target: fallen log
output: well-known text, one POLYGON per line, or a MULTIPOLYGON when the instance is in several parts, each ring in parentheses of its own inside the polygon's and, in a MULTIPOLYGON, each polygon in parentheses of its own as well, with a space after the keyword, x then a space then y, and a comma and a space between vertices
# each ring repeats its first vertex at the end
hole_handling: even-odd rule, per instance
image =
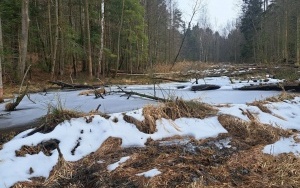
POLYGON ((94 89, 98 87, 101 87, 99 86, 89 85, 75 84, 71 84, 59 81, 48 81, 48 83, 50 83, 54 85, 57 85, 61 87, 61 89, 94 89))
POLYGON ((283 90, 287 91, 300 92, 300 85, 286 85, 270 84, 265 84, 261 85, 256 85, 244 86, 240 88, 237 88, 237 90, 249 91, 253 90, 270 91, 283 91, 283 90))
POLYGON ((10 115, 10 112, 6 113, 4 113, 0 114, 0 117, 10 115))
POLYGON ((9 103, 8 102, 5 106, 5 110, 8 111, 14 111, 19 104, 21 102, 25 95, 27 95, 28 91, 28 88, 29 84, 28 84, 23 92, 17 97, 15 102, 9 103))
POLYGON ((195 85, 191 87, 191 91, 198 91, 211 90, 215 90, 220 88, 221 87, 217 85, 207 84, 203 84, 201 85, 195 85))
POLYGON ((117 86, 121 91, 127 95, 128 95, 128 96, 127 100, 128 98, 129 100, 130 96, 135 95, 142 97, 147 98, 158 101, 163 102, 170 102, 171 100, 166 99, 154 96, 143 94, 131 91, 127 91, 123 90, 120 86, 117 86))
POLYGON ((175 82, 184 83, 190 82, 185 80, 181 80, 166 78, 159 77, 155 77, 151 79, 160 80, 171 81, 175 82))

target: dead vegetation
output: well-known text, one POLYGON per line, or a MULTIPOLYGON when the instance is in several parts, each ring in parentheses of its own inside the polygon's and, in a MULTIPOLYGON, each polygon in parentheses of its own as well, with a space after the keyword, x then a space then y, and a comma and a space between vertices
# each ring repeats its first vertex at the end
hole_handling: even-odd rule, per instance
MULTIPOLYGON (((25 187, 74 187, 78 188, 91 187, 173 187, 189 187, 193 188, 198 187, 294 187, 300 184, 300 159, 290 154, 281 155, 276 157, 262 153, 262 149, 264 145, 273 143, 283 137, 291 136, 291 132, 282 130, 277 128, 254 121, 246 122, 228 115, 221 115, 219 118, 220 123, 228 130, 228 134, 222 134, 215 138, 201 140, 197 140, 187 137, 179 137, 169 138, 165 141, 180 140, 188 140, 182 144, 176 144, 162 145, 158 143, 161 141, 152 141, 143 148, 121 148, 122 139, 109 137, 98 150, 77 162, 67 162, 61 156, 59 162, 50 173, 50 177, 46 180, 42 178, 35 178, 31 183, 27 182, 21 182, 14 185, 14 188, 25 187), (110 173, 107 169, 107 166, 118 161, 127 155, 131 158, 110 173), (152 169, 156 168, 163 174, 150 178, 135 175, 152 169), (223 143, 225 140, 230 140, 229 146, 220 147, 216 143, 223 143)), ((164 114, 163 117, 167 114, 164 110, 175 106, 170 104, 163 107, 157 108, 151 106, 149 111, 144 112, 150 113, 154 117, 159 118, 154 114, 159 112, 164 114)), ((181 117, 193 114, 192 112, 186 113, 186 109, 179 113, 181 117)), ((172 112, 168 117, 179 118, 178 113, 172 112)), ((209 110, 204 117, 203 113, 202 118, 212 114, 209 110)), ((177 104, 176 108, 181 104, 177 104)), ((198 111, 197 115, 200 116, 198 111)))
POLYGON ((145 118, 145 121, 140 121, 130 116, 126 115, 123 117, 126 122, 134 124, 140 131, 146 133, 151 134, 156 131, 156 121, 163 118, 175 120, 179 118, 195 118, 204 119, 204 118, 216 115, 218 111, 217 109, 207 104, 194 101, 185 101, 180 99, 176 99, 178 100, 163 103, 159 107, 150 105, 143 108, 143 114, 145 118))
MULTIPOLYGON (((165 139, 164 141, 181 140, 186 142, 164 145, 157 141, 149 140, 145 148, 121 148, 122 139, 109 137, 97 151, 76 162, 66 162, 61 155, 59 161, 52 171, 48 179, 34 177, 32 182, 20 182, 13 186, 14 188, 67 187, 77 188, 92 187, 101 187, 105 188, 112 187, 188 187, 192 188, 209 187, 298 187, 300 183, 300 159, 291 154, 285 154, 274 156, 262 153, 263 146, 274 143, 282 137, 293 136, 293 132, 284 130, 265 124, 260 123, 251 112, 245 111, 250 118, 250 123, 229 115, 219 115, 218 120, 228 132, 217 137, 202 140, 198 140, 188 137, 177 137, 165 139), (111 172, 107 171, 107 166, 118 161, 124 156, 130 156, 130 159, 111 172), (150 170, 156 168, 163 174, 150 178, 135 175, 150 170), (229 146, 225 145, 226 140, 230 141, 229 146)), ((125 121, 136 125, 139 130, 146 133, 154 133, 156 129, 155 121, 162 118, 174 120, 178 118, 204 118, 216 115, 218 110, 209 105, 191 101, 176 100, 172 102, 167 102, 159 106, 146 106, 142 112, 146 120, 140 121, 128 115, 123 116, 125 121)), ((18 151, 20 156, 41 151, 45 152, 39 144, 36 148, 24 147, 18 151)), ((67 117, 55 117, 54 124, 67 117)), ((46 151, 51 151, 56 147, 51 147, 46 151)), ((64 114, 70 118, 74 116, 64 114)), ((259 105, 258 102, 252 105, 259 105)))
POLYGON ((29 136, 34 134, 37 132, 44 133, 48 133, 54 130, 56 126, 65 121, 68 121, 72 119, 73 118, 77 118, 82 117, 87 115, 86 113, 76 112, 78 111, 69 110, 61 108, 56 108, 50 107, 50 112, 39 120, 42 124, 26 135, 29 136))
POLYGON ((16 131, 12 130, 14 131, 10 131, 2 132, 0 135, 0 150, 2 149, 4 144, 9 141, 16 136, 16 135, 20 132, 16 131))
POLYGON ((229 133, 228 133, 233 139, 232 141, 238 140, 236 147, 240 148, 241 149, 248 149, 251 147, 259 145, 264 145, 271 144, 277 141, 282 137, 287 137, 291 136, 292 132, 288 131, 265 124, 263 124, 255 120, 251 120, 250 122, 247 122, 229 115, 222 115, 217 118, 222 125, 229 133))
POLYGON ((290 93, 283 91, 285 92, 281 92, 281 94, 277 96, 272 97, 265 99, 265 101, 272 102, 281 102, 287 100, 292 100, 298 95, 291 93, 290 93))
POLYGON ((22 146, 20 150, 15 151, 16 156, 19 157, 25 157, 27 154, 32 155, 40 153, 41 151, 47 156, 51 156, 53 150, 57 149, 57 147, 60 141, 59 141, 55 139, 51 139, 53 140, 44 141, 36 146, 22 146))

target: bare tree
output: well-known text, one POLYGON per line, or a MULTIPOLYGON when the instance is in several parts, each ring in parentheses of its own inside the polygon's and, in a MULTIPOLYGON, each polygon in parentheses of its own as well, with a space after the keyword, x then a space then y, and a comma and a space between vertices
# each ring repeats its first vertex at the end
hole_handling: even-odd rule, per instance
MULTIPOLYGON (((105 21, 104 17, 105 9, 105 5, 104 0, 102 0, 101 3, 101 11, 100 22, 101 30, 100 45, 99 58, 98 65, 98 69, 97 76, 99 79, 101 72, 101 70, 104 69, 103 58, 104 42, 104 27, 105 21)), ((104 71, 103 72, 104 74, 104 71)))
MULTIPOLYGON (((191 26, 192 20, 193 22, 194 17, 201 8, 202 2, 202 0, 196 0, 193 8, 192 14, 190 20, 188 24, 188 28, 192 27, 191 26)), ((176 63, 179 56, 184 43, 185 39, 187 35, 187 29, 184 34, 183 38, 181 42, 181 44, 177 53, 170 69, 171 70, 174 66, 176 63)))

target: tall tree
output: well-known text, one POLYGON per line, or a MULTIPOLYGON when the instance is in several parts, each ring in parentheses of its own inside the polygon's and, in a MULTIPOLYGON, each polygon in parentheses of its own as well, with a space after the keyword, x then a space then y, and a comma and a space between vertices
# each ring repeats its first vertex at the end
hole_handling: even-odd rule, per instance
POLYGON ((3 44, 2 29, 2 25, 1 16, 1 12, 0 14, 0 103, 3 102, 3 88, 2 73, 2 67, 3 51, 3 44))
MULTIPOLYGON (((101 72, 102 68, 104 70, 103 56, 104 46, 104 32, 105 24, 104 26, 105 22, 105 4, 104 0, 102 0, 101 3, 101 11, 99 23, 101 28, 100 45, 99 56, 98 65, 98 69, 97 76, 99 79, 101 72)), ((104 74, 104 71, 103 72, 104 74)))
POLYGON ((90 27, 89 10, 89 1, 87 0, 85 0, 85 21, 86 27, 87 43, 87 54, 88 66, 88 70, 89 78, 91 79, 93 77, 93 73, 92 58, 91 40, 90 27))
POLYGON ((24 75, 25 68, 26 64, 27 53, 28 41, 29 21, 29 14, 28 10, 29 4, 29 0, 23 0, 22 3, 22 22, 21 39, 20 52, 19 69, 19 76, 21 79, 24 75))
MULTIPOLYGON (((52 56, 51 74, 51 79, 53 79, 55 75, 55 70, 57 58, 58 43, 59 33, 59 10, 58 5, 59 5, 58 1, 60 0, 55 0, 55 29, 54 42, 53 51, 52 49, 53 54, 51 54, 52 56)), ((49 39, 52 40, 52 38, 49 39)), ((50 19, 49 21, 51 21, 50 19)))
POLYGON ((259 50, 258 47, 258 32, 260 29, 260 20, 262 12, 262 4, 261 0, 243 0, 244 3, 243 8, 243 12, 241 26, 241 31, 244 35, 246 42, 243 47, 242 55, 244 59, 249 61, 253 60, 257 63, 257 54, 259 50))
POLYGON ((122 0, 122 5, 121 14, 119 28, 117 42, 118 40, 117 45, 117 58, 115 70, 115 74, 117 74, 118 68, 119 70, 121 51, 120 53, 121 47, 121 33, 123 28, 124 12, 125 4, 125 0, 122 0))

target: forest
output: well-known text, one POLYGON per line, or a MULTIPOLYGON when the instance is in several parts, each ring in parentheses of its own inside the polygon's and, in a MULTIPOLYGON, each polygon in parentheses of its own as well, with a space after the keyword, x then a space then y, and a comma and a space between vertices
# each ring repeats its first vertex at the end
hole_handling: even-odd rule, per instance
POLYGON ((185 61, 217 63, 221 62, 240 63, 272 64, 287 63, 299 64, 300 58, 300 2, 296 0, 243 0, 241 7, 242 13, 239 19, 227 25, 221 33, 213 30, 204 11, 195 10, 194 20, 197 20, 197 24, 186 23, 182 18, 182 13, 175 0, 100 0, 1 0, 0 5, 0 74, 0 99, 3 94, 3 83, 20 83, 27 69, 30 69, 30 74, 36 73, 49 75, 47 79, 57 80, 65 75, 71 75, 75 78, 79 73, 83 73, 90 79, 115 75, 119 70, 128 73, 142 73, 160 64, 164 65, 173 64, 179 61, 185 61))
MULTIPOLYGON (((214 0, 0 0, 0 188, 67 187, 77 188, 96 187, 155 187, 159 188, 180 187, 196 188, 203 187, 299 187, 300 183, 300 6, 300 0, 239 0, 240 15, 220 28, 212 23, 206 4, 214 0), (183 1, 192 4, 188 17, 178 4, 183 1)), ((238 1, 215 0, 221 3, 238 1)))

